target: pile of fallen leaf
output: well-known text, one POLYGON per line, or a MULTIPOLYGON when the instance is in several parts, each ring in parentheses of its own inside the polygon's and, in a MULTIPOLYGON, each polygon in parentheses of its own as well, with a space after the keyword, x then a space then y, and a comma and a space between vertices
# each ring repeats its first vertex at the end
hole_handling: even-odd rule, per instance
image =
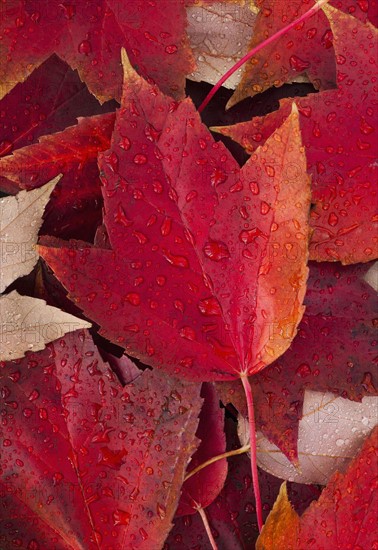
POLYGON ((376 46, 378 14, 376 0, 333 0, 286 32, 280 32, 314 6, 313 0, 223 2, 189 0, 73 1, 8 0, 0 10, 0 213, 0 319, 0 548, 34 550, 242 550, 367 550, 378 548, 376 524, 378 457, 376 344, 377 234, 377 93, 376 46), (263 46, 225 85, 205 110, 198 108, 212 85, 244 55, 277 32, 277 38, 263 46))

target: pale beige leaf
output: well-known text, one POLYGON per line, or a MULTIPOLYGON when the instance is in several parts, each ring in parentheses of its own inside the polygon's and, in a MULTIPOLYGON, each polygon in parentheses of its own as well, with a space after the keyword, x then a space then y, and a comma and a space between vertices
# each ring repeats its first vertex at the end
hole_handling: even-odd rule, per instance
POLYGON ((79 329, 89 328, 91 324, 52 306, 47 305, 44 300, 20 295, 15 291, 0 297, 0 361, 17 359, 23 357, 27 351, 38 351, 44 349, 46 344, 60 338, 64 335, 79 329))
MULTIPOLYGON (((203 81, 214 84, 242 57, 247 53, 255 22, 257 10, 251 3, 236 2, 236 3, 216 2, 209 5, 187 7, 188 25, 187 30, 191 47, 196 61, 197 70, 188 77, 195 81, 203 81)), ((237 71, 225 82, 224 86, 233 89, 238 85, 243 71, 243 67, 237 71)))
POLYGON ((0 270, 0 292, 2 292, 16 279, 27 274, 32 270, 38 259, 38 255, 35 248, 38 236, 38 232, 42 224, 43 213, 51 193, 61 176, 59 175, 44 186, 31 191, 21 191, 16 195, 0 199, 0 245, 1 249, 0 270))
MULTIPOLYGON (((316 483, 325 485, 336 470, 343 472, 360 447, 364 439, 378 423, 378 396, 364 397, 361 403, 338 397, 333 394, 306 390, 303 405, 303 416, 299 423, 298 444, 298 467, 291 463, 283 453, 261 433, 257 432, 257 463, 262 469, 279 478, 300 483, 316 483)), ((249 438, 249 430, 246 419, 241 417, 239 421, 239 436, 242 444, 246 444, 249 438)))
POLYGON ((378 262, 377 260, 367 272, 364 277, 364 279, 374 290, 378 291, 378 262))

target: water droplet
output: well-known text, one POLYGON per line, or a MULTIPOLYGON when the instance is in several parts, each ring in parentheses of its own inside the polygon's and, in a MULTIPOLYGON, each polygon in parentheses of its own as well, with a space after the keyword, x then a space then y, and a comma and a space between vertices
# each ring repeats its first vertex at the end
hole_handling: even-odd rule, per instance
POLYGON ((313 27, 314 28, 309 29, 307 32, 307 38, 310 39, 314 38, 315 37, 317 33, 317 29, 313 27))
POLYGON ((153 142, 157 142, 161 134, 161 132, 160 132, 154 128, 151 124, 147 124, 145 127, 144 131, 145 135, 149 141, 153 142))
POLYGON ((239 236, 239 240, 245 244, 249 244, 255 241, 255 239, 264 234, 257 228, 253 228, 253 229, 240 232, 239 236))
POLYGON ((265 215, 268 214, 268 213, 270 209, 270 205, 264 201, 262 201, 260 206, 260 210, 261 214, 265 215))
POLYGON ((148 539, 148 535, 146 531, 142 528, 141 529, 140 527, 139 532, 143 540, 147 540, 148 539))
POLYGON ((131 145, 131 141, 126 137, 121 137, 121 138, 118 144, 120 148, 126 151, 130 149, 131 145))
POLYGON ((190 202, 198 196, 198 195, 197 191, 193 190, 186 195, 186 202, 190 202))
POLYGON ((146 156, 147 155, 141 154, 136 154, 133 159, 133 162, 137 165, 142 165, 146 164, 148 160, 146 156))
POLYGON ((226 244, 220 241, 211 241, 206 243, 203 249, 205 256, 214 261, 221 261, 222 259, 226 259, 230 257, 230 253, 226 244))
POLYGON ((179 331, 180 336, 186 339, 194 341, 196 340, 196 334, 192 327, 186 326, 179 331))
POLYGON ((222 312, 221 307, 218 301, 215 297, 210 297, 206 299, 204 299, 199 301, 198 306, 201 313, 206 316, 217 316, 221 315, 222 312))
POLYGON ((145 244, 148 242, 148 238, 142 233, 138 231, 133 231, 133 236, 138 240, 139 244, 145 244))
POLYGON ((227 176, 224 171, 218 168, 215 168, 210 176, 210 178, 211 184, 215 187, 223 183, 227 180, 227 176))
POLYGON ((176 300, 175 299, 174 304, 175 309, 176 309, 183 313, 185 308, 184 304, 183 302, 179 300, 176 300))
POLYGON ((335 213, 331 212, 328 218, 328 222, 332 227, 336 226, 339 220, 338 216, 335 213))
POLYGON ((296 370, 296 374, 302 378, 304 378, 310 375, 311 375, 311 370, 310 366, 306 363, 302 363, 296 370))
POLYGON ((44 408, 40 408, 39 411, 39 418, 43 420, 47 420, 48 418, 48 411, 44 408))
POLYGON ((133 293, 129 293, 126 295, 126 299, 131 305, 136 306, 140 305, 141 299, 140 300, 140 295, 137 293, 135 293, 131 292, 133 293))
POLYGON ((331 48, 333 45, 333 37, 332 32, 329 28, 324 34, 322 37, 322 45, 327 49, 331 48))
POLYGON ((79 53, 86 55, 86 56, 90 54, 88 53, 91 53, 92 49, 91 43, 87 40, 84 40, 79 44, 78 49, 79 53))
POLYGON ((160 229, 162 237, 163 236, 167 236, 170 234, 172 226, 172 219, 167 217, 166 217, 163 222, 160 229))
POLYGON ((274 167, 270 166, 271 165, 266 165, 265 167, 265 171, 268 176, 270 177, 274 177, 275 175, 275 171, 274 167))
POLYGON ((163 519, 166 517, 166 507, 159 503, 157 503, 157 513, 160 518, 163 519))
POLYGON ((175 255, 166 250, 163 250, 163 255, 164 257, 169 263, 175 267, 188 268, 189 268, 189 262, 187 258, 185 256, 175 255))
POLYGON ((292 69, 297 72, 301 72, 308 68, 310 65, 310 63, 294 55, 293 55, 289 58, 289 62, 292 69))
POLYGON ((34 400, 38 399, 39 395, 40 395, 38 391, 35 388, 29 395, 29 399, 30 401, 34 401, 34 400))
POLYGON ((178 47, 176 45, 172 44, 165 47, 165 52, 169 54, 173 54, 177 52, 178 51, 178 47))
POLYGON ((125 525, 125 526, 129 525, 131 518, 131 514, 123 510, 119 509, 117 509, 113 514, 113 521, 115 526, 120 525, 125 525))
POLYGON ((232 193, 239 192, 243 190, 243 186, 241 181, 239 180, 233 185, 229 188, 229 191, 232 193))

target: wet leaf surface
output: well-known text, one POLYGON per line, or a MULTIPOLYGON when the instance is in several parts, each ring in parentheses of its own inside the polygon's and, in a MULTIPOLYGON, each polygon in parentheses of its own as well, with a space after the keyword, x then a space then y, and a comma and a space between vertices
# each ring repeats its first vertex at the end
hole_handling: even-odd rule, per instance
MULTIPOLYGON (((317 261, 340 261, 347 263, 366 262, 378 257, 378 244, 376 234, 376 189, 373 183, 376 179, 375 149, 377 120, 375 103, 376 87, 375 70, 376 60, 372 53, 378 31, 370 23, 365 24, 330 7, 325 7, 333 31, 337 70, 337 89, 324 91, 302 99, 295 98, 300 114, 300 121, 309 169, 312 179, 312 200, 315 204, 311 217, 311 224, 314 230, 310 248, 310 258, 317 261)), ((223 134, 231 137, 251 151, 261 144, 282 122, 290 112, 292 99, 280 100, 280 109, 263 118, 257 118, 247 123, 220 129, 223 134)))
POLYGON ((102 0, 96 4, 83 0, 78 0, 73 4, 56 0, 45 3, 35 0, 13 0, 8 2, 2 13, 1 28, 3 35, 2 41, 4 54, 0 68, 0 77, 3 83, 1 91, 2 97, 51 55, 55 53, 68 63, 72 69, 77 69, 81 80, 87 84, 90 91, 103 102, 110 99, 120 99, 122 72, 120 62, 121 47, 126 47, 133 64, 138 66, 143 75, 154 80, 166 92, 182 98, 185 77, 194 67, 185 31, 186 23, 186 14, 183 0, 173 3, 169 0, 146 3, 140 0, 125 4, 112 0, 102 0), (31 40, 34 48, 28 48, 31 40))
POLYGON ((124 94, 112 139, 112 148, 99 157, 104 186, 105 222, 112 250, 102 250, 74 241, 67 248, 63 242, 45 240, 40 252, 69 292, 70 296, 88 316, 102 326, 102 334, 148 364, 161 367, 176 375, 192 379, 221 380, 237 378, 242 371, 257 372, 288 348, 303 312, 302 301, 306 290, 309 189, 295 111, 265 146, 241 170, 223 145, 214 142, 189 100, 177 104, 141 79, 128 65, 126 71, 124 94), (286 169, 292 158, 297 170, 294 175, 286 169), (282 162, 275 161, 280 155, 285 157, 282 162), (284 277, 279 284, 277 272, 284 277), (195 190, 193 181, 200 183, 195 190), (230 225, 223 224, 226 216, 230 225))
POLYGON ((188 461, 197 444, 195 436, 202 399, 199 395, 200 385, 183 385, 156 372, 146 371, 130 384, 123 387, 99 354, 88 332, 77 331, 49 345, 43 352, 26 355, 24 359, 3 364, 1 372, 2 396, 1 407, 6 437, 3 441, 1 458, 2 476, 1 482, 2 516, 0 527, 2 546, 8 548, 16 539, 21 547, 29 548, 32 540, 43 547, 47 547, 54 531, 54 548, 107 549, 117 547, 148 549, 161 547, 170 529, 171 522, 180 494, 180 489, 188 461), (21 515, 26 509, 30 520, 24 523, 21 515), (15 511, 16 501, 21 502, 21 509, 15 511))

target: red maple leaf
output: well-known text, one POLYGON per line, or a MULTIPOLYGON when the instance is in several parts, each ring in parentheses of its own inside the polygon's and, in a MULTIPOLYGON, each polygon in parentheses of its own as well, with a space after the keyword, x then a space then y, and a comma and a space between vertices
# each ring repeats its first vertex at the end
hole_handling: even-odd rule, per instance
POLYGON ((1 408, 3 430, 1 460, 2 477, 0 482, 2 506, 0 529, 0 547, 109 549, 113 548, 148 549, 161 547, 171 527, 171 521, 177 505, 187 463, 196 447, 195 433, 202 401, 198 384, 183 384, 157 372, 145 371, 125 388, 102 360, 87 331, 76 331, 51 344, 41 353, 29 353, 22 359, 2 364, 0 380, 2 397, 1 408))
MULTIPOLYGON (((264 91, 273 86, 279 87, 286 82, 292 82, 300 75, 306 75, 317 89, 325 89, 334 87, 336 76, 334 54, 332 46, 332 35, 326 15, 320 10, 317 14, 292 29, 254 55, 245 66, 242 78, 233 95, 226 106, 231 107, 247 97, 253 96, 264 91)), ((254 28, 252 39, 248 49, 250 50, 293 21, 309 10, 316 2, 305 0, 298 0, 287 2, 278 2, 270 0, 259 0, 257 3, 259 10, 254 28)))
POLYGON ((178 105, 149 85, 128 67, 123 99, 112 138, 112 149, 103 155, 100 162, 104 185, 105 219, 112 250, 98 249, 76 241, 68 247, 62 242, 41 249, 41 253, 74 299, 87 314, 102 326, 102 334, 149 364, 188 378, 219 380, 238 378, 242 372, 257 372, 287 348, 303 311, 301 304, 306 276, 307 213, 309 192, 295 115, 241 171, 227 149, 215 142, 188 99, 178 105), (290 163, 292 158, 298 170, 297 177, 290 179, 284 162, 290 163), (286 279, 278 285, 276 267, 286 279))
MULTIPOLYGON (((305 98, 295 98, 300 114, 300 121, 309 169, 312 176, 314 208, 311 215, 311 224, 314 230, 310 247, 310 258, 319 261, 331 261, 338 260, 344 263, 366 262, 378 257, 378 242, 375 225, 377 221, 375 184, 377 173, 375 158, 377 118, 376 99, 376 60, 373 54, 375 37, 378 31, 369 23, 365 24, 326 5, 325 9, 330 21, 333 33, 337 67, 337 89, 312 94, 305 98)), ((220 132, 239 142, 251 152, 265 140, 282 122, 289 115, 293 99, 280 100, 280 109, 266 116, 233 126, 220 128, 220 132)))
POLYGON ((194 67, 185 32, 186 22, 185 6, 183 1, 160 0, 156 2, 147 2, 140 0, 124 3, 117 0, 105 0, 95 3, 84 0, 77 0, 73 3, 56 0, 45 2, 38 0, 10 0, 2 11, 1 28, 3 55, 0 70, 0 78, 3 83, 2 96, 55 52, 74 69, 78 70, 81 79, 87 84, 90 91, 102 101, 120 97, 122 78, 120 59, 121 47, 126 47, 131 60, 143 75, 154 80, 164 91, 179 98, 183 96, 185 77, 194 67))

